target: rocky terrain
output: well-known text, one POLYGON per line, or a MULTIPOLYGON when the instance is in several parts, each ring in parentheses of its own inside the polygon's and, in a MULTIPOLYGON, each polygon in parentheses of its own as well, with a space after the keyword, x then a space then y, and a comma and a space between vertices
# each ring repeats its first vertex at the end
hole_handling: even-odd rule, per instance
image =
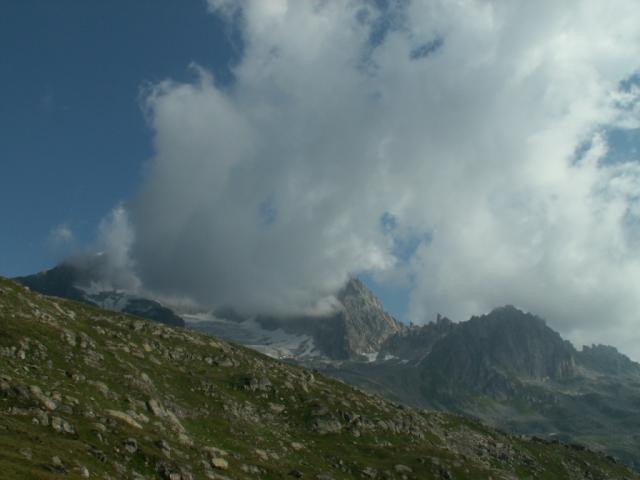
POLYGON ((307 317, 279 318, 259 316, 256 320, 265 330, 281 329, 289 334, 306 335, 313 339, 315 347, 320 355, 331 360, 368 360, 376 357, 383 343, 388 339, 406 328, 386 312, 376 297, 357 278, 351 278, 337 296, 342 308, 333 314, 322 317, 307 317))
POLYGON ((460 416, 406 408, 305 369, 286 364, 246 348, 226 343, 216 338, 71 301, 42 296, 12 282, 0 278, 0 471, 3 478, 197 479, 309 478, 321 480, 354 478, 419 479, 488 479, 547 478, 631 479, 640 477, 610 458, 577 445, 569 446, 500 433, 460 416))
POLYGON ((358 279, 351 279, 336 296, 342 307, 331 315, 305 318, 243 317, 228 308, 219 307, 210 312, 174 311, 156 302, 121 291, 102 291, 85 287, 99 272, 99 257, 92 268, 83 270, 64 264, 47 271, 17 280, 43 293, 58 295, 176 325, 186 324, 190 328, 248 346, 271 356, 311 368, 409 406, 447 411, 473 417, 502 430, 567 443, 580 443, 608 453, 640 470, 640 366, 610 346, 595 345, 578 350, 549 327, 544 320, 509 306, 496 309, 488 314, 457 324, 440 315, 436 322, 420 326, 404 326, 391 317, 372 293, 358 279))
POLYGON ((316 365, 327 373, 409 405, 450 411, 474 417, 503 430, 567 442, 577 442, 605 450, 636 468, 640 468, 640 366, 612 347, 596 345, 578 350, 537 317, 508 306, 465 322, 454 323, 441 316, 436 323, 410 328, 389 338, 382 346, 377 361, 369 363, 347 362, 316 365))

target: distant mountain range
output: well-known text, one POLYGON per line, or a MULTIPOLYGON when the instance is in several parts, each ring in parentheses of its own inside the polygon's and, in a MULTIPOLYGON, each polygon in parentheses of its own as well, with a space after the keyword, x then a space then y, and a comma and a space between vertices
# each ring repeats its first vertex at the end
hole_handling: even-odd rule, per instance
POLYGON ((83 274, 67 264, 42 273, 16 279, 36 291, 82 301, 175 325, 181 325, 249 346, 271 356, 307 366, 410 406, 450 411, 474 417, 505 431, 537 436, 548 442, 580 443, 612 454, 636 468, 640 468, 640 366, 610 346, 596 345, 578 350, 539 318, 509 305, 486 314, 457 324, 440 315, 436 322, 421 326, 404 326, 386 312, 376 297, 358 279, 351 279, 337 295, 343 308, 326 317, 276 318, 267 316, 243 317, 225 307, 208 312, 176 312, 159 303, 122 292, 88 290, 77 283, 83 274))

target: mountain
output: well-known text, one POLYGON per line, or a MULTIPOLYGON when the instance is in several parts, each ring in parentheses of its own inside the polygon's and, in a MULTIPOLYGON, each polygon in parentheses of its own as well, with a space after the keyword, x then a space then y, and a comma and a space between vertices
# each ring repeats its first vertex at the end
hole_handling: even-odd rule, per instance
POLYGON ((577 442, 605 450, 635 467, 640 468, 640 366, 612 347, 598 346, 585 347, 579 352, 541 319, 508 305, 465 322, 454 323, 441 316, 436 323, 408 329, 387 339, 381 348, 377 361, 372 363, 345 362, 317 367, 329 374, 415 407, 441 409, 471 416, 503 430, 571 442, 577 442))
POLYGON ((108 290, 91 291, 90 284, 95 278, 91 269, 83 269, 67 263, 63 263, 51 269, 28 276, 14 278, 14 280, 40 293, 79 301, 130 314, 137 315, 169 325, 180 326, 185 326, 184 320, 168 308, 155 301, 120 291, 108 290))
POLYGON ((18 277, 14 280, 38 292, 93 304, 108 309, 136 315, 170 325, 185 326, 185 320, 195 329, 248 345, 277 357, 299 359, 306 356, 319 357, 328 360, 365 360, 375 358, 383 342, 392 335, 402 332, 405 327, 386 312, 376 297, 357 278, 350 278, 337 295, 339 305, 335 312, 319 316, 276 317, 263 315, 244 316, 225 306, 221 306, 210 312, 197 312, 174 310, 157 302, 120 290, 99 290, 93 285, 100 284, 100 258, 96 257, 94 261, 82 267, 64 263, 53 268, 33 275, 18 277))
POLYGON ((604 456, 578 445, 568 446, 501 433, 459 416, 403 407, 301 367, 289 365, 243 347, 232 345, 213 337, 76 302, 39 295, 15 283, 0 278, 0 474, 7 479, 101 478, 106 479, 266 479, 305 478, 321 480, 342 479, 490 479, 537 478, 560 479, 640 479, 640 475, 604 456))
POLYGON ((386 312, 377 298, 357 278, 351 278, 337 294, 337 298, 340 304, 340 309, 334 313, 324 316, 281 318, 259 316, 256 320, 262 327, 268 330, 281 329, 290 334, 311 336, 317 350, 326 357, 332 360, 365 360, 375 358, 383 343, 390 337, 403 331, 405 327, 386 312))
POLYGON ((612 347, 596 345, 577 350, 537 316, 506 306, 464 322, 455 323, 440 315, 436 322, 421 326, 405 327, 390 316, 371 292, 358 279, 351 279, 337 295, 341 308, 323 317, 278 318, 271 316, 243 317, 227 307, 219 307, 209 312, 177 310, 119 291, 100 291, 80 287, 92 274, 60 266, 46 272, 18 279, 35 290, 78 300, 118 311, 130 312, 149 319, 160 320, 166 315, 172 324, 183 324, 192 329, 244 345, 273 357, 306 366, 409 406, 443 410, 474 417, 502 430, 570 443, 580 443, 605 451, 640 470, 640 366, 612 347))
POLYGON ((351 278, 337 294, 338 306, 335 311, 323 315, 278 317, 265 315, 244 316, 227 307, 219 307, 210 312, 177 312, 181 317, 185 319, 189 327, 202 332, 218 336, 248 346, 277 358, 301 361, 308 359, 327 362, 348 360, 359 361, 370 361, 376 358, 379 350, 387 339, 401 332, 406 328, 385 311, 377 298, 357 278, 351 278))

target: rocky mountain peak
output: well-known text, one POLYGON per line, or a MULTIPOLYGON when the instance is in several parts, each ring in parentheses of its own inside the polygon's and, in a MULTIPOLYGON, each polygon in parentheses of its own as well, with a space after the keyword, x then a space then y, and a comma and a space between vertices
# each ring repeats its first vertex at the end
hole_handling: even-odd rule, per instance
POLYGON ((339 294, 338 298, 344 307, 342 314, 344 320, 346 337, 350 351, 359 354, 370 354, 378 352, 386 339, 390 336, 401 332, 405 327, 389 314, 384 309, 377 297, 356 278, 351 278, 339 294))
POLYGON ((509 305, 495 309, 487 315, 472 317, 469 321, 460 323, 456 329, 434 348, 434 357, 431 361, 439 361, 449 365, 454 375, 471 375, 477 381, 484 377, 499 373, 513 375, 519 378, 542 379, 548 378, 555 379, 570 377, 575 373, 575 350, 569 342, 563 340, 558 333, 547 326, 545 321, 534 315, 526 313, 509 305))
POLYGON ((264 328, 273 329, 280 328, 289 333, 311 336, 316 348, 326 357, 331 360, 364 359, 374 359, 386 339, 403 331, 405 327, 385 311, 377 297, 357 278, 350 278, 336 296, 342 305, 341 309, 329 315, 321 317, 300 317, 290 318, 258 317, 258 321, 264 328))

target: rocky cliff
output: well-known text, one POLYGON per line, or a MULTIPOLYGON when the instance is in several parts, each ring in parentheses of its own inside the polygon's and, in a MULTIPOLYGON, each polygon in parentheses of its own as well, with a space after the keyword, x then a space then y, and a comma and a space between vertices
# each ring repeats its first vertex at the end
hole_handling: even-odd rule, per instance
POLYGON ((640 397, 640 366, 612 347, 600 346, 584 347, 580 352, 548 326, 544 320, 509 305, 465 322, 455 323, 441 317, 438 322, 419 327, 413 327, 390 337, 384 342, 377 362, 368 364, 352 362, 323 367, 327 373, 410 405, 447 410, 473 416, 502 429, 571 442, 576 441, 605 449, 630 464, 640 467, 640 415, 637 408, 640 397))

